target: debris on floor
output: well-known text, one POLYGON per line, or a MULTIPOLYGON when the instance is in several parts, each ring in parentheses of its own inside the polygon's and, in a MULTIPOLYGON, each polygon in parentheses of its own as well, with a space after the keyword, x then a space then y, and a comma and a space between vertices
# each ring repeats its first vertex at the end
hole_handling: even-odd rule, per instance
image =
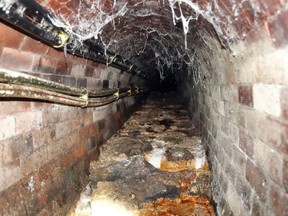
POLYGON ((215 215, 211 203, 211 176, 205 156, 205 151, 201 143, 200 135, 190 119, 188 113, 178 102, 174 94, 163 97, 155 94, 150 96, 146 104, 125 123, 124 127, 101 147, 101 154, 99 160, 90 164, 90 181, 77 204, 76 208, 71 215, 84 216, 93 215, 142 216, 175 215, 184 216, 193 215, 202 216, 215 215))

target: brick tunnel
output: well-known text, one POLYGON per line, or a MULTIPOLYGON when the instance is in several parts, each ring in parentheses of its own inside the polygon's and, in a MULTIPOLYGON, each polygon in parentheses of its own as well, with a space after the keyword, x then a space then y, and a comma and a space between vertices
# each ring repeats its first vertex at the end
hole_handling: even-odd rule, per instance
POLYGON ((288 4, 287 0, 118 0, 0 0, 0 215, 219 215, 288 215, 288 4), (98 207, 92 206, 91 193, 101 195, 106 191, 115 200, 131 201, 130 207, 138 208, 138 213, 122 214, 120 209, 113 213, 98 213, 101 207, 108 209, 113 208, 102 203, 98 207), (76 213, 82 201, 89 204, 89 212, 76 213), (196 155, 203 152, 206 161, 199 169, 196 155), (161 154, 159 168, 148 159, 161 154), (130 183, 132 189, 125 182, 131 174, 130 183), (192 188, 199 183, 205 189, 192 188), (165 210, 157 208, 165 203, 165 210), (174 160, 182 154, 180 162, 174 160), (198 148, 190 150, 197 142, 198 148), (140 200, 144 204, 139 211, 140 200), (167 161, 162 161, 164 153, 167 161), (140 194, 142 188, 146 196, 140 194), (119 182, 125 183, 116 187, 119 182))

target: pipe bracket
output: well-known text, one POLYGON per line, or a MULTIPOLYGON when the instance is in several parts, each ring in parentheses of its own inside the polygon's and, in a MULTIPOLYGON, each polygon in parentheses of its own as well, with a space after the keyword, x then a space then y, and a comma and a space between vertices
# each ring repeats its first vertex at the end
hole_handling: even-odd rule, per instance
POLYGON ((128 85, 129 90, 126 92, 129 93, 128 97, 131 96, 132 92, 131 89, 133 89, 129 86, 128 85))
POLYGON ((63 48, 70 38, 70 35, 65 32, 61 30, 62 31, 58 31, 57 33, 57 37, 60 39, 61 43, 58 45, 53 45, 54 48, 63 48))
POLYGON ((116 102, 118 100, 120 95, 119 92, 119 88, 117 88, 117 92, 114 93, 113 96, 116 96, 116 102))
POLYGON ((85 88, 84 87, 85 93, 86 94, 81 95, 80 98, 85 100, 86 103, 82 106, 80 107, 84 108, 88 106, 89 102, 89 91, 85 88))

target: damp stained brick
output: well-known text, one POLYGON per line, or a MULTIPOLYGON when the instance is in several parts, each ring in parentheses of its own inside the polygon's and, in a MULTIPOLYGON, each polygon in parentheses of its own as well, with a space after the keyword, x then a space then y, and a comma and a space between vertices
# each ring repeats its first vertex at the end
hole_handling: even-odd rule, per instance
POLYGON ((24 36, 24 35, 10 27, 1 22, 0 25, 0 46, 14 48, 16 49, 20 47, 22 40, 23 42, 24 36))
POLYGON ((109 80, 103 80, 103 88, 108 88, 109 86, 109 80))
POLYGON ((29 53, 5 47, 2 52, 0 62, 0 66, 6 68, 13 70, 24 71, 32 71, 33 66, 34 56, 29 53), (16 64, 15 60, 16 58, 17 62, 16 64))
POLYGON ((77 87, 80 88, 86 88, 87 86, 87 79, 85 78, 77 78, 77 87))
POLYGON ((58 62, 55 73, 57 74, 64 75, 70 75, 72 67, 72 63, 67 61, 58 61, 58 62))
POLYGON ((21 50, 26 51, 31 53, 40 54, 44 54, 48 51, 48 47, 39 41, 33 39, 27 36, 24 39, 23 44, 22 42, 21 50))
POLYGON ((64 76, 63 79, 63 84, 74 87, 76 86, 76 78, 74 77, 68 77, 64 76))
POLYGON ((33 66, 35 67, 34 71, 36 72, 51 73, 51 74, 54 73, 56 68, 57 68, 58 60, 47 56, 42 56, 39 60, 38 65, 33 66))
POLYGON ((239 85, 238 90, 239 103, 250 107, 253 107, 253 90, 252 86, 240 86, 239 85))
POLYGON ((260 199, 262 201, 264 201, 268 198, 266 198, 266 194, 267 180, 266 180, 264 175, 261 171, 259 167, 249 159, 247 159, 246 170, 246 178, 247 180, 255 191, 257 195, 260 199))
POLYGON ((87 66, 85 72, 85 77, 93 77, 94 73, 94 67, 87 66))

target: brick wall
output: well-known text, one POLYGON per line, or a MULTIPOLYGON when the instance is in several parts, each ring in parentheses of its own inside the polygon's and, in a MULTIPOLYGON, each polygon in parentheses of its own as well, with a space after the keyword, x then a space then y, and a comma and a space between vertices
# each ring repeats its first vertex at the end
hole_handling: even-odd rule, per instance
POLYGON ((231 51, 220 47, 218 41, 207 36, 205 44, 196 41, 193 45, 196 51, 194 64, 182 79, 181 92, 191 114, 201 129, 208 156, 213 174, 213 200, 217 204, 216 211, 220 215, 288 215, 288 121, 287 117, 288 95, 288 63, 287 59, 288 53, 288 31, 287 6, 285 10, 280 10, 248 34, 247 40, 239 41, 231 47, 231 51))
MULTIPOLYGON (((53 215, 58 214, 63 215, 76 198, 86 184, 89 164, 89 160, 98 159, 100 145, 119 129, 139 103, 140 96, 122 99, 102 107, 85 109, 35 101, 0 99, 0 209, 1 215, 53 215)), ((63 52, 51 48, 5 25, 0 22, 0 67, 25 72, 72 86, 83 87, 90 89, 121 87, 127 86, 132 80, 134 84, 144 83, 139 78, 130 76, 130 74, 97 63, 73 56, 68 54, 66 60, 63 52)))

